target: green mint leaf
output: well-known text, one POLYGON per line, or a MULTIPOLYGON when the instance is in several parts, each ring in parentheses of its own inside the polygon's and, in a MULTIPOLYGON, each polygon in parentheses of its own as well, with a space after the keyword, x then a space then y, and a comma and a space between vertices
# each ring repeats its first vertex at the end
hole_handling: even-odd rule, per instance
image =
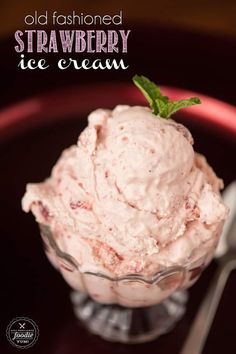
POLYGON ((164 118, 168 118, 174 113, 183 108, 185 108, 189 107, 193 105, 199 104, 201 103, 200 99, 196 97, 192 97, 192 98, 169 102, 166 106, 167 106, 165 113, 166 114, 164 117, 164 118))
POLYGON ((163 95, 162 94, 159 87, 155 83, 150 81, 147 77, 135 75, 133 79, 134 84, 139 88, 144 95, 148 101, 152 110, 155 115, 158 115, 163 118, 170 118, 171 115, 181 109, 184 108, 201 103, 200 98, 194 97, 177 101, 170 101, 168 97, 163 95))
POLYGON ((158 109, 156 103, 156 99, 160 97, 161 95, 160 89, 156 86, 156 84, 152 82, 147 78, 144 76, 140 76, 136 75, 133 77, 133 81, 135 85, 139 88, 144 95, 148 101, 153 111, 153 113, 157 115, 158 113, 158 109))
POLYGON ((169 102, 165 102, 163 99, 159 98, 157 99, 156 100, 156 104, 158 108, 159 116, 164 117, 162 118, 167 118, 168 114, 168 108, 170 103, 169 102))

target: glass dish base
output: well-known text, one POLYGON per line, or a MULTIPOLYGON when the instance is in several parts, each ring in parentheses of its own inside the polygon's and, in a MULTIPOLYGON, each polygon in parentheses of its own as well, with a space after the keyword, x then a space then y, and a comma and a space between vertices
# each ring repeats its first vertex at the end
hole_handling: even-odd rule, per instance
POLYGON ((92 299, 86 294, 75 291, 71 292, 71 298, 75 315, 85 326, 89 331, 109 341, 125 343, 138 343, 150 341, 170 331, 183 316, 185 312, 187 299, 188 298, 186 289, 174 293, 168 298, 159 304, 147 307, 139 308, 128 308, 117 305, 105 305, 97 302, 92 299))

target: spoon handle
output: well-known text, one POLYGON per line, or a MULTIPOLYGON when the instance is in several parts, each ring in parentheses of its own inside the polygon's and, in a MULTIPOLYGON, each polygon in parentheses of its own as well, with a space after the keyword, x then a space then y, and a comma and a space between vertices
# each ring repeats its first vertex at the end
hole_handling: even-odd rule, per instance
POLYGON ((181 354, 201 354, 204 345, 211 327, 217 309, 226 283, 230 273, 236 266, 236 260, 228 260, 228 261, 220 263, 216 273, 212 281, 208 291, 199 309, 196 317, 191 328, 188 336, 180 353, 181 354))

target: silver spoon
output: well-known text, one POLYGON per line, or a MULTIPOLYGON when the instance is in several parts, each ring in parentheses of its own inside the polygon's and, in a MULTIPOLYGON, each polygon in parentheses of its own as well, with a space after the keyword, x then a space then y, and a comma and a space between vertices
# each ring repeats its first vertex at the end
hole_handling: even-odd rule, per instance
POLYGON ((215 258, 217 258, 218 268, 205 297, 199 309, 189 333, 180 354, 201 354, 203 348, 211 327, 213 321, 224 289, 228 278, 232 270, 236 269, 236 180, 228 186, 223 195, 224 202, 230 207, 230 214, 224 228, 223 234, 217 250, 215 258))

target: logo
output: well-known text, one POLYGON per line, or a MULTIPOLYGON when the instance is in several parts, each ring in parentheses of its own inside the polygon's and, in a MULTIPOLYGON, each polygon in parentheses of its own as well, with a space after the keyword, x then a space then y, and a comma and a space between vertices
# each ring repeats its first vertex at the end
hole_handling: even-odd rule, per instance
POLYGON ((38 326, 36 324, 32 319, 25 317, 18 317, 14 319, 13 319, 9 324, 6 331, 6 335, 8 340, 13 346, 18 348, 21 349, 26 349, 33 346, 36 342, 38 340, 39 332, 38 326))

